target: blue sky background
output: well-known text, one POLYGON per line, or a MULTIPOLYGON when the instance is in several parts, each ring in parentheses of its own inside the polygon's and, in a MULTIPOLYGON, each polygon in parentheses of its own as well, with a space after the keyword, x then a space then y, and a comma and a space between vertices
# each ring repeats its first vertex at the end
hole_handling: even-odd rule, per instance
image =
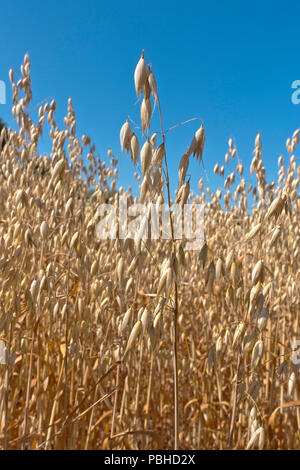
MULTIPOLYGON (((67 97, 72 97, 77 118, 78 132, 87 134, 92 138, 101 157, 105 158, 109 147, 116 154, 120 154, 119 131, 127 115, 139 122, 139 106, 136 102, 133 74, 143 48, 147 50, 154 68, 166 128, 196 116, 203 118, 206 135, 206 144, 204 154, 205 175, 203 168, 194 161, 190 168, 192 189, 196 190, 199 177, 204 176, 205 184, 214 189, 223 185, 223 179, 212 172, 215 162, 223 164, 229 137, 234 137, 243 164, 249 168, 256 134, 261 131, 267 177, 269 181, 277 178, 277 158, 282 153, 287 160, 285 141, 300 125, 300 105, 291 104, 292 82, 300 78, 300 43, 299 38, 300 2, 253 1, 249 2, 231 1, 192 1, 176 2, 167 0, 137 1, 67 0, 59 1, 15 0, 1 3, 1 46, 0 79, 5 81, 7 86, 7 105, 0 105, 0 116, 12 126, 10 85, 7 72, 11 66, 18 78, 25 51, 30 54, 33 97, 32 108, 47 97, 55 98, 57 103, 56 122, 62 127, 67 107, 67 97)), ((199 124, 193 122, 168 134, 167 147, 172 187, 176 188, 178 163, 199 124)), ((132 167, 124 152, 119 167, 119 183, 125 186, 134 183, 132 167)), ((236 162, 229 167, 230 172, 236 167, 236 162)), ((42 150, 47 151, 46 139, 42 150)), ((158 130, 156 119, 153 130, 158 130)))

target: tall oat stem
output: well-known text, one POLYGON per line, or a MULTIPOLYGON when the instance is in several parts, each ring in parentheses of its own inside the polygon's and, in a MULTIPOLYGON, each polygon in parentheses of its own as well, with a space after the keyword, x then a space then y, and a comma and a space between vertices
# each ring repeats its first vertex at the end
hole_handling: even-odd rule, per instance
MULTIPOLYGON (((178 438, 179 434, 178 423, 178 297, 177 278, 174 282, 175 286, 175 301, 173 323, 174 336, 173 343, 173 364, 174 386, 174 449, 178 450, 179 445, 178 438)), ((165 168, 165 178, 167 190, 168 203, 169 209, 169 214, 174 257, 176 254, 176 247, 175 242, 173 222, 170 209, 171 207, 170 189, 168 169, 166 150, 164 154, 165 168)), ((160 101, 158 96, 158 106, 160 119, 160 123, 163 143, 165 147, 165 134, 163 129, 162 114, 160 101)))

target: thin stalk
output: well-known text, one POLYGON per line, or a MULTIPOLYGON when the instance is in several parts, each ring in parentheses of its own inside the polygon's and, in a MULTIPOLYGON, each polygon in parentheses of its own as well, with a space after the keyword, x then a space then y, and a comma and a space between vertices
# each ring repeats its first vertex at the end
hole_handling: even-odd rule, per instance
POLYGON ((116 383, 116 388, 114 394, 114 399, 113 412, 112 421, 110 438, 112 439, 115 433, 115 428, 117 409, 118 394, 119 388, 120 369, 120 365, 117 366, 116 383))
POLYGON ((31 382, 33 363, 33 353, 35 337, 35 331, 33 327, 31 343, 30 358, 30 359, 27 382, 26 397, 25 413, 24 420, 24 428, 23 435, 24 441, 23 446, 23 450, 27 448, 26 446, 27 446, 25 439, 27 434, 28 424, 28 420, 29 404, 30 396, 31 382))
POLYGON ((234 394, 233 409, 231 419, 230 429, 229 438, 229 442, 228 446, 231 451, 233 444, 233 442, 234 428, 236 419, 237 401, 237 393, 239 376, 240 368, 240 361, 241 357, 239 353, 238 358, 237 367, 236 378, 234 388, 234 394))
MULTIPOLYGON (((173 364, 174 386, 174 449, 178 451, 179 445, 179 437, 178 414, 178 294, 177 281, 175 278, 175 304, 173 322, 174 337, 173 344, 173 364)), ((165 170, 167 193, 169 209, 171 206, 170 189, 168 169, 166 150, 164 156, 165 166, 165 170)), ((169 210, 169 214, 172 240, 173 244, 173 252, 176 257, 176 248, 175 243, 173 221, 171 215, 171 211, 169 210)), ((163 129, 161 108, 159 98, 158 100, 158 104, 162 137, 163 143, 165 146, 165 135, 163 129)))
POLYGON ((133 424, 133 428, 136 429, 138 417, 139 407, 140 398, 141 382, 142 365, 144 349, 144 341, 142 341, 140 345, 139 358, 139 363, 138 374, 136 391, 135 402, 134 419, 133 424))
MULTIPOLYGON (((66 300, 65 323, 65 350, 64 365, 65 373, 64 396, 64 420, 68 415, 68 404, 69 406, 68 397, 68 354, 69 344, 68 340, 69 326, 69 307, 68 303, 69 301, 69 284, 70 262, 70 258, 69 256, 68 263, 66 293, 66 300)), ((65 449, 67 445, 67 440, 66 429, 63 435, 63 448, 65 449)))

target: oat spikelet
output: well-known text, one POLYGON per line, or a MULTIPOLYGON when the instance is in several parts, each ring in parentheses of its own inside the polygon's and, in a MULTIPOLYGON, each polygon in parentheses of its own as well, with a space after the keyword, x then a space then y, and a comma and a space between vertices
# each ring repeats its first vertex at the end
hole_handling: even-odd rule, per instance
POLYGON ((253 269, 252 274, 252 285, 258 284, 257 283, 258 281, 262 279, 264 268, 262 260, 259 260, 253 269))
POLYGON ((130 142, 132 133, 131 130, 130 125, 127 118, 127 120, 122 126, 120 132, 120 137, 121 151, 123 151, 124 147, 128 155, 128 153, 130 149, 130 142))
POLYGON ((259 232, 262 226, 262 223, 258 223, 246 234, 245 239, 247 241, 249 241, 253 239, 259 232))
POLYGON ((142 170, 144 177, 147 172, 149 168, 152 158, 152 152, 151 145, 149 141, 149 139, 147 139, 143 146, 141 150, 140 156, 141 160, 141 162, 142 170))
POLYGON ((150 99, 148 97, 144 97, 142 102, 141 105, 141 119, 142 129, 143 133, 150 128, 150 124, 151 118, 152 108, 150 99))
POLYGON ((135 69, 134 76, 135 87, 138 98, 142 95, 147 77, 147 68, 146 63, 144 57, 144 53, 142 53, 141 57, 135 69))
POLYGON ((45 240, 48 234, 48 225, 46 221, 43 221, 40 227, 40 232, 43 240, 45 240))
POLYGON ((163 157, 164 157, 165 153, 165 147, 164 143, 161 143, 155 150, 153 156, 153 165, 157 167, 158 167, 161 165, 163 157))
POLYGON ((151 137, 150 142, 152 146, 155 149, 156 148, 157 134, 158 133, 154 132, 151 137))
POLYGON ((152 96, 153 96, 154 101, 158 102, 158 97, 156 80, 152 70, 150 68, 148 75, 148 80, 152 96))
POLYGON ((139 160, 139 142, 137 137, 134 132, 132 135, 130 141, 131 159, 134 165, 135 166, 136 166, 139 160))
POLYGON ((190 145, 188 152, 189 155, 193 154, 193 156, 196 156, 197 160, 201 161, 202 159, 203 152, 205 143, 205 132, 202 123, 201 126, 196 132, 190 145))
POLYGON ((281 225, 277 225, 279 226, 276 226, 273 232, 271 239, 269 243, 269 249, 271 249, 276 243, 281 233, 282 229, 281 225))
POLYGON ((138 320, 133 327, 128 340, 126 348, 123 357, 124 359, 127 354, 132 348, 136 340, 140 334, 142 330, 142 322, 139 320, 138 320))
POLYGON ((271 218, 274 214, 276 218, 277 218, 281 211, 283 206, 283 202, 282 195, 281 193, 271 204, 265 216, 265 219, 271 218))
POLYGON ((263 341, 259 340, 258 340, 255 345, 253 349, 252 354, 251 365, 253 369, 256 369, 259 365, 261 361, 263 355, 264 349, 264 345, 263 341))
POLYGON ((289 378, 288 383, 288 394, 290 398, 293 398, 294 393, 296 386, 296 377, 295 372, 292 372, 292 373, 289 378))
POLYGON ((265 432, 263 427, 259 427, 252 435, 246 447, 246 450, 248 450, 252 448, 258 444, 259 451, 260 450, 262 450, 264 445, 265 437, 265 432))

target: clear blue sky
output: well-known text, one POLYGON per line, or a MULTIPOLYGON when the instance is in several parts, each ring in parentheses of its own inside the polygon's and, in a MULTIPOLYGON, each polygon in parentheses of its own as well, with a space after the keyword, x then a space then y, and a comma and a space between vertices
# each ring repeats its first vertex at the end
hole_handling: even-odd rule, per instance
MULTIPOLYGON (((205 184, 213 188, 224 183, 220 176, 213 176, 212 169, 215 162, 223 164, 229 136, 235 139, 242 160, 248 167, 257 132, 261 131, 267 178, 271 180, 277 177, 277 158, 282 153, 286 158, 285 141, 300 124, 300 106, 291 103, 292 82, 300 78, 300 43, 299 39, 300 5, 298 1, 208 1, 137 1, 67 0, 59 1, 16 0, 1 3, 1 46, 0 79, 5 81, 7 86, 7 105, 0 105, 0 116, 11 124, 11 94, 7 71, 12 67, 18 77, 25 52, 29 52, 32 65, 31 71, 34 106, 49 96, 55 98, 57 103, 57 121, 61 126, 66 110, 68 97, 72 97, 77 117, 78 131, 91 136, 101 157, 105 157, 109 147, 116 154, 120 153, 119 130, 128 114, 139 121, 139 106, 136 101, 133 79, 134 69, 143 48, 147 50, 154 68, 166 128, 197 115, 203 118, 206 135, 204 162, 209 179, 205 184)), ((180 158, 198 126, 192 123, 168 134, 168 157, 173 187, 177 186, 177 169, 180 158)), ((119 183, 127 186, 133 182, 133 170, 124 152, 121 159, 119 183)), ((203 167, 193 162, 191 169, 192 187, 196 189, 199 178, 204 175, 203 167)))

